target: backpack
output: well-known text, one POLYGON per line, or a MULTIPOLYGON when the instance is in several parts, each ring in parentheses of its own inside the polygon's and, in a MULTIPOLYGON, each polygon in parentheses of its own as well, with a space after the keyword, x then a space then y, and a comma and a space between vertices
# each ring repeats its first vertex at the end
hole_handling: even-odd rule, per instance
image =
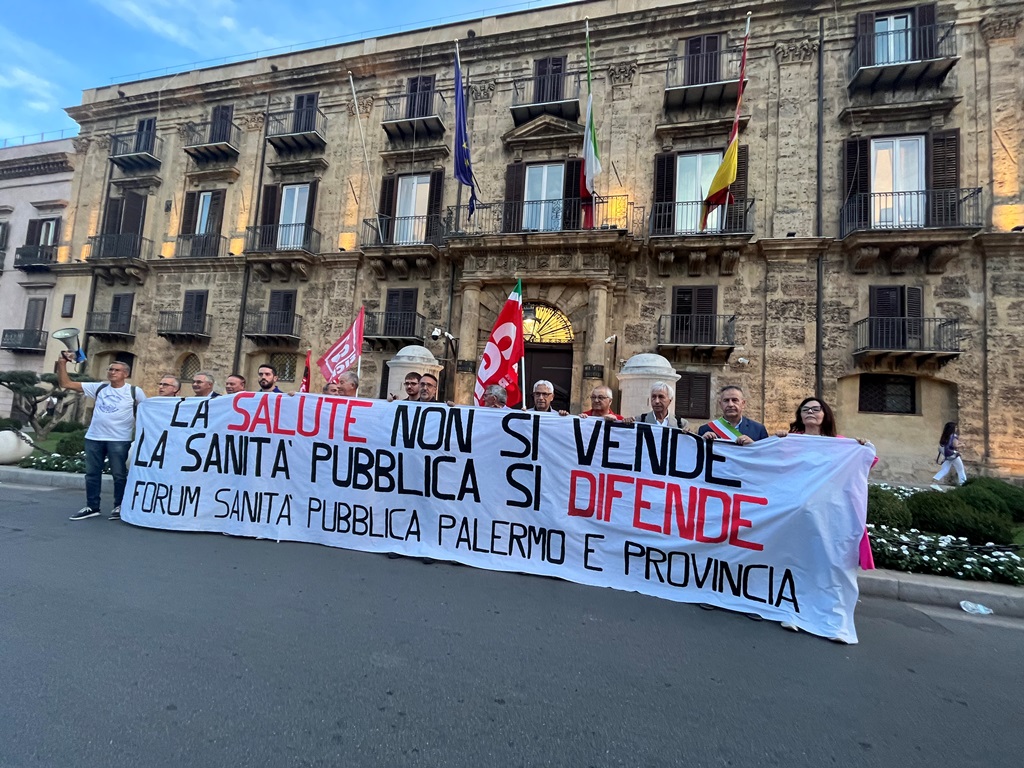
MULTIPOLYGON (((136 397, 137 387, 134 385, 130 385, 130 392, 132 400, 133 414, 133 418, 137 418, 137 412, 138 402, 136 397)), ((96 391, 96 398, 98 398, 99 393, 105 388, 110 386, 109 383, 103 383, 96 391)))

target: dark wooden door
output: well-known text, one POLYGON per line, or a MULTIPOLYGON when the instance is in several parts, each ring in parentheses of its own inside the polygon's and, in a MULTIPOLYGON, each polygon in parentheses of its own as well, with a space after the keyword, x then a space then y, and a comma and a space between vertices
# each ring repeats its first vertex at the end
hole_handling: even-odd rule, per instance
POLYGON ((554 389, 554 399, 551 407, 556 410, 568 410, 571 396, 572 380, 573 350, 571 344, 536 344, 526 343, 525 347, 526 405, 529 409, 533 407, 532 391, 534 382, 542 379, 550 381, 554 389))

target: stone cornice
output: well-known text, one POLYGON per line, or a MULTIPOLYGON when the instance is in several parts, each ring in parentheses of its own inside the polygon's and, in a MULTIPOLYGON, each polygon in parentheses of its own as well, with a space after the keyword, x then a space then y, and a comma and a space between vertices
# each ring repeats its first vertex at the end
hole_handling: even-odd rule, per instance
POLYGON ((23 177, 48 175, 74 172, 68 154, 64 152, 46 154, 0 161, 0 179, 19 178, 23 177))
POLYGON ((961 96, 951 96, 943 98, 911 102, 858 105, 851 106, 842 110, 839 116, 840 121, 847 123, 862 124, 873 124, 891 121, 902 121, 922 119, 930 119, 937 116, 947 116, 963 100, 961 96))
POLYGON ((976 235, 973 241, 978 244, 986 257, 1001 257, 1018 256, 1024 252, 1024 232, 990 232, 976 235))
POLYGON ((833 242, 833 238, 762 238, 757 241, 758 250, 767 261, 811 259, 824 254, 829 248, 833 242))
POLYGON ((990 44, 995 41, 1012 39, 1016 37, 1022 18, 1020 11, 1010 10, 989 14, 981 21, 980 28, 982 35, 986 42, 990 44))

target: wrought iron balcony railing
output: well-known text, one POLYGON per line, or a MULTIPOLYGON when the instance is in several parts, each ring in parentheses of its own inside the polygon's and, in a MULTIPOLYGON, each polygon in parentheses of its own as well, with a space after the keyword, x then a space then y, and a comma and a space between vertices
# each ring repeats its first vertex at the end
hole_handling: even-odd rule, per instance
POLYGON ((854 354, 870 351, 894 351, 952 353, 960 353, 959 324, 958 319, 930 318, 869 317, 854 323, 854 354))
POLYGON ((216 122, 190 123, 185 126, 185 136, 183 146, 185 152, 196 159, 203 160, 221 159, 238 155, 241 144, 242 129, 232 122, 218 121, 216 122))
POLYGON ((152 242, 133 233, 126 234, 107 234, 90 237, 89 241, 91 246, 90 259, 135 259, 146 258, 151 252, 152 242))
POLYGON ((298 109, 269 113, 267 117, 267 139, 279 150, 299 150, 326 147, 326 115, 317 107, 304 107, 298 109))
POLYGON ((427 244, 438 246, 442 243, 443 225, 441 216, 437 215, 424 216, 392 217, 379 216, 374 218, 364 219, 361 244, 366 247, 381 246, 407 246, 427 244))
POLYGON ((25 245, 16 249, 14 267, 24 271, 46 270, 57 261, 57 255, 58 245, 25 245))
POLYGON ((320 253, 321 237, 319 231, 305 224, 279 224, 248 227, 246 231, 246 253, 265 253, 302 251, 312 254, 320 253))
POLYGON ((843 206, 840 225, 840 237, 845 237, 852 232, 879 230, 908 230, 946 228, 980 229, 982 225, 981 188, 961 188, 957 189, 927 190, 903 192, 859 193, 850 196, 843 206))
POLYGON ((49 332, 37 329, 4 329, 0 343, 0 349, 19 352, 45 352, 49 332))
POLYGON ((163 153, 163 139, 157 136, 154 131, 137 131, 137 132, 112 135, 110 142, 110 161, 126 172, 143 171, 152 171, 160 167, 163 153))
POLYGON ((86 320, 86 333, 101 336, 135 336, 134 324, 135 320, 134 316, 126 313, 114 313, 88 312, 86 320))
POLYGON ((650 234, 655 237, 664 236, 695 235, 712 236, 716 235, 753 233, 754 220, 754 198, 736 198, 723 210, 719 208, 709 213, 706 230, 701 228, 702 201, 694 201, 671 203, 654 203, 650 220, 650 234))
POLYGON ((424 339, 426 330, 426 320, 424 316, 413 312, 385 312, 369 312, 365 314, 364 323, 364 337, 368 338, 409 339, 424 339))
POLYGON ((511 108, 514 124, 518 126, 540 115, 549 114, 575 123, 580 115, 580 97, 581 83, 585 73, 577 72, 564 72, 519 79, 513 81, 513 99, 511 108))
POLYGON ((661 346, 730 347, 735 345, 735 315, 667 314, 660 316, 658 324, 658 345, 661 346))
POLYGON ((246 311, 243 329, 246 336, 282 338, 297 340, 300 335, 302 322, 302 317, 290 312, 282 312, 246 311))
POLYGON ((177 258, 209 258, 225 256, 227 250, 227 237, 213 234, 192 234, 190 235, 179 235, 177 238, 175 254, 177 258))
POLYGON ((957 57, 955 23, 949 22, 935 25, 913 26, 907 29, 876 32, 857 36, 850 55, 850 74, 852 78, 860 68, 876 66, 897 66, 914 62, 957 57))
POLYGON ((505 233, 576 232, 584 231, 619 230, 635 235, 642 233, 644 225, 644 208, 633 204, 626 195, 606 197, 596 197, 591 201, 585 201, 581 198, 569 198, 535 201, 510 201, 477 205, 473 216, 469 219, 467 206, 449 207, 446 222, 446 238, 505 233))
POLYGON ((739 80, 742 48, 736 47, 713 51, 680 55, 669 60, 666 71, 666 89, 684 88, 739 80))
POLYGON ((177 336, 210 337, 211 318, 210 314, 200 314, 192 312, 172 311, 160 311, 158 319, 157 334, 163 336, 177 336))
POLYGON ((431 136, 441 135, 445 132, 448 119, 448 104, 442 93, 436 90, 387 96, 384 101, 384 113, 382 125, 391 138, 410 138, 416 135, 431 136))

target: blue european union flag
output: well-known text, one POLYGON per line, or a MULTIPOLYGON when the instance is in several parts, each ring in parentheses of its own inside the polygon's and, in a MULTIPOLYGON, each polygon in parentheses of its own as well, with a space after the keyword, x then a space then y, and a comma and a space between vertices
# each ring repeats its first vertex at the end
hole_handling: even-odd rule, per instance
POLYGON ((456 45, 455 66, 455 119, 456 123, 455 132, 455 165, 454 174, 456 179, 462 184, 470 187, 470 197, 468 207, 469 217, 473 215, 476 205, 476 198, 474 178, 472 168, 467 123, 467 116, 459 53, 456 45))

